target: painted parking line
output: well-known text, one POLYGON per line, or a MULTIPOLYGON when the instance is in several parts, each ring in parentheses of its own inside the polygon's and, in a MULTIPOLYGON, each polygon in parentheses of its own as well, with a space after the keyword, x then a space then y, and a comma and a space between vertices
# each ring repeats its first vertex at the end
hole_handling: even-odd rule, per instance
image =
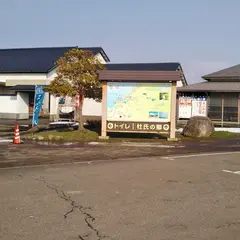
POLYGON ((224 152, 208 153, 201 153, 197 154, 181 155, 172 156, 164 157, 160 157, 163 159, 170 160, 172 161, 176 159, 185 158, 201 157, 206 156, 218 156, 223 155, 236 154, 240 154, 240 152, 238 151, 234 152, 224 152))
POLYGON ((161 148, 173 148, 180 147, 184 147, 186 146, 182 146, 178 145, 180 146, 167 145, 155 144, 139 143, 122 143, 119 145, 124 146, 139 147, 146 147, 161 148))
POLYGON ((223 172, 235 174, 240 175, 240 171, 234 171, 226 170, 222 170, 223 172))
POLYGON ((0 137, 0 143, 4 143, 11 142, 13 141, 11 139, 3 138, 0 137))
POLYGON ((10 163, 17 162, 17 160, 1 160, 0 163, 10 163))

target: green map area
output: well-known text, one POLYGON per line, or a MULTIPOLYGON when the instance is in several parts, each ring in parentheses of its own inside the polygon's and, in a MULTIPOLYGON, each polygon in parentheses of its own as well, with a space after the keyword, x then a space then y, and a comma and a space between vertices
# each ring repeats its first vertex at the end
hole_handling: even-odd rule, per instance
POLYGON ((170 121, 170 110, 171 88, 171 84, 151 83, 150 84, 144 83, 123 83, 109 82, 107 88, 107 121, 124 121, 147 122, 166 122, 170 121))

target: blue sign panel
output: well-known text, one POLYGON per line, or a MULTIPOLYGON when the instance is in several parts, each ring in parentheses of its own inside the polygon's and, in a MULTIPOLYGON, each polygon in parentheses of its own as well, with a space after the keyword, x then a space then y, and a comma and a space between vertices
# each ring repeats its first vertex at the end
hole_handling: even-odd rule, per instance
POLYGON ((38 125, 39 120, 38 119, 39 114, 41 109, 44 97, 44 95, 43 86, 37 86, 36 84, 35 89, 35 94, 34 107, 32 123, 32 126, 34 126, 38 125))

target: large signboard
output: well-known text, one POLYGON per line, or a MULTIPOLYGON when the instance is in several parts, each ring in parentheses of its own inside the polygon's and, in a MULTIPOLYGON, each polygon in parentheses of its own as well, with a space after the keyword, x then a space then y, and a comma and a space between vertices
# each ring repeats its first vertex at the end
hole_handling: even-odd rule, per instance
POLYGON ((185 97, 184 97, 180 97, 179 100, 179 118, 183 118, 187 119, 192 117, 195 116, 207 116, 207 103, 206 98, 185 97))
POLYGON ((191 118, 192 114, 192 98, 186 97, 180 97, 179 100, 179 118, 191 118))
POLYGON ((170 132, 170 120, 171 98, 171 83, 130 83, 108 82, 107 87, 107 131, 153 132, 170 132))
POLYGON ((170 124, 168 123, 141 122, 127 122, 111 121, 107 121, 107 131, 118 132, 167 132, 165 133, 169 132, 170 128, 170 124))
POLYGON ((192 103, 192 116, 207 116, 207 101, 205 100, 200 100, 196 99, 198 100, 193 100, 192 103))

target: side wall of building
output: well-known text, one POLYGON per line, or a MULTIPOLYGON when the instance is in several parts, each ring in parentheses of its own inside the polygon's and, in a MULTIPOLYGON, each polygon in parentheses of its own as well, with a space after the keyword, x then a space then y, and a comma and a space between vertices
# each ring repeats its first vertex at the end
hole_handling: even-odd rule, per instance
POLYGON ((211 92, 213 93, 209 93, 208 108, 208 115, 211 119, 216 121, 233 122, 239 122, 239 108, 240 110, 239 101, 239 93, 219 93, 211 92))
POLYGON ((184 86, 183 85, 182 81, 177 81, 177 88, 184 86))
POLYGON ((180 119, 188 119, 194 115, 192 100, 194 99, 198 101, 202 101, 207 103, 197 105, 204 113, 205 111, 207 116, 213 121, 223 123, 221 122, 234 123, 240 123, 240 93, 234 92, 210 92, 206 93, 202 92, 203 93, 195 92, 186 92, 184 93, 180 93, 179 102, 178 100, 179 113, 181 107, 181 114, 177 117, 180 119), (206 107, 206 111, 202 110, 206 107))
POLYGON ((9 90, 9 88, 4 86, 5 85, 0 85, 0 94, 14 94, 14 91, 9 90))
POLYGON ((0 104, 0 118, 3 119, 27 119, 29 118, 29 114, 28 101, 29 101, 28 94, 26 93, 19 93, 15 94, 0 94, 0 102, 5 104, 0 104))

